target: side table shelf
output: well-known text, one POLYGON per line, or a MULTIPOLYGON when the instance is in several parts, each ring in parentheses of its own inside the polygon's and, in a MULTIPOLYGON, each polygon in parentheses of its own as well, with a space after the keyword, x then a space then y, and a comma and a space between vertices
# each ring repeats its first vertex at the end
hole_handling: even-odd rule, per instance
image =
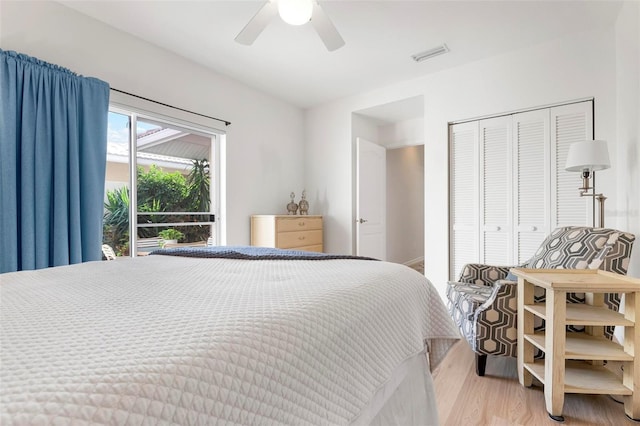
MULTIPOLYGON (((616 375, 604 367, 594 366, 581 362, 567 361, 565 367, 565 376, 564 393, 601 394, 631 395, 632 391, 624 385, 616 375)), ((524 367, 534 375, 540 382, 545 383, 545 369, 544 360, 538 360, 533 363, 526 363, 524 367)))
MULTIPOLYGON (((594 325, 607 326, 611 325, 620 326, 633 326, 634 322, 626 319, 623 314, 611 310, 605 307, 601 307, 584 304, 567 304, 565 321, 567 325, 594 325)), ((543 302, 538 304, 525 305, 525 310, 532 312, 537 316, 546 320, 546 306, 543 302)))
POLYGON ((624 395, 625 414, 633 419, 640 419, 640 326, 635 325, 640 319, 640 280, 612 273, 596 270, 548 270, 515 268, 511 270, 518 278, 518 373, 520 384, 531 387, 533 376, 543 384, 547 411, 553 420, 563 421, 564 393, 603 394, 624 395), (604 293, 624 293, 626 300, 624 314, 609 310, 604 304, 604 293), (604 326, 624 326, 624 345, 618 344, 604 337, 604 326), (625 366, 622 379, 602 366, 603 361, 620 361, 625 366), (586 293, 586 304, 567 303, 567 293, 586 293), (546 292, 546 303, 534 303, 534 287, 544 288, 546 292), (542 318, 547 322, 543 332, 534 332, 534 317, 542 318), (585 325, 585 333, 566 333, 566 325, 585 325), (534 360, 535 348, 542 350, 545 354, 545 360, 534 360))
MULTIPOLYGON (((564 358, 574 360, 593 360, 626 361, 633 361, 634 357, 623 350, 623 346, 613 342, 605 337, 601 336, 591 336, 585 333, 571 333, 566 336, 564 358)), ((545 333, 535 333, 533 334, 525 334, 524 338, 538 348, 546 353, 545 338, 545 333)))

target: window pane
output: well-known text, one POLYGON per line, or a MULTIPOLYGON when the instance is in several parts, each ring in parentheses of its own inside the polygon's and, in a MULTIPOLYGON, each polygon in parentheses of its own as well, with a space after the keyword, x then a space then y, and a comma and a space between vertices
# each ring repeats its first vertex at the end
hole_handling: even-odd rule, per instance
POLYGON ((213 132, 209 134, 190 130, 155 119, 141 118, 134 113, 115 109, 108 114, 108 153, 105 192, 105 216, 103 232, 103 243, 111 246, 118 256, 144 255, 163 246, 166 240, 176 240, 185 245, 217 244, 214 220, 216 190, 211 181, 214 170, 210 163, 215 164, 214 148, 217 137, 213 132), (136 170, 135 182, 136 192, 131 195, 130 178, 131 170, 136 170), (131 167, 131 152, 135 142, 135 166, 131 167), (131 224, 133 220, 135 232, 131 235, 131 224), (135 242, 136 251, 129 250, 135 242), (131 140, 131 134, 137 135, 131 140), (135 125, 135 132, 130 131, 135 125))
POLYGON ((108 121, 107 163, 105 185, 105 213, 103 225, 103 243, 109 245, 114 251, 117 256, 129 255, 129 154, 130 116, 109 111, 108 121))
POLYGON ((199 135, 187 130, 167 125, 157 121, 150 122, 139 119, 137 123, 136 159, 137 163, 137 197, 138 245, 137 254, 142 255, 159 248, 169 241, 169 245, 178 243, 189 245, 205 244, 212 237, 213 219, 209 212, 213 211, 211 203, 210 161, 211 157, 212 137, 199 135))

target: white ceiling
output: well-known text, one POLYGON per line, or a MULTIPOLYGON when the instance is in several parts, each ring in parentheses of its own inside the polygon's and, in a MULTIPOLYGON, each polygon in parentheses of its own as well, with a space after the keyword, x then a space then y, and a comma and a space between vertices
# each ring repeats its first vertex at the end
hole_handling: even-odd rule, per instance
POLYGON ((331 100, 380 87, 472 61, 539 43, 571 33, 613 26, 621 4, 617 1, 402 1, 351 1, 335 0, 321 1, 322 6, 346 42, 346 46, 328 53, 310 23, 299 27, 289 26, 276 17, 251 47, 238 44, 232 40, 262 5, 262 1, 59 1, 78 11, 205 66, 215 71, 303 108, 312 107, 331 100), (415 63, 409 56, 442 44, 448 44, 451 52, 421 63, 415 63))

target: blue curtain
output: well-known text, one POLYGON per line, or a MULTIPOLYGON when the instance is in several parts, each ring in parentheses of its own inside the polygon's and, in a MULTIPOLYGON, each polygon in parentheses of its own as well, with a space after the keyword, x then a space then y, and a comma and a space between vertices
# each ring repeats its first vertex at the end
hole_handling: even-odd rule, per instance
POLYGON ((37 269, 101 259, 103 204, 106 161, 109 84, 97 79, 82 77, 68 70, 16 52, 0 50, 0 273, 13 271, 37 269))

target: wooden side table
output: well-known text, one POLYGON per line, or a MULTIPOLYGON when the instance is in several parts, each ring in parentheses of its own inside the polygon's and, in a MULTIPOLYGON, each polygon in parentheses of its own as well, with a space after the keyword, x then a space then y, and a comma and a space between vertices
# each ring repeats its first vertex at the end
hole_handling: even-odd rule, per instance
POLYGON ((530 387, 535 376, 544 386, 546 408, 551 418, 557 421, 563 421, 562 413, 565 393, 624 395, 625 414, 635 420, 640 420, 640 326, 635 325, 640 319, 640 279, 632 278, 599 270, 525 269, 516 268, 511 270, 518 278, 518 373, 520 385, 530 387), (625 313, 621 314, 607 308, 604 304, 604 293, 625 293, 625 313), (604 327, 611 325, 624 326, 624 345, 617 344, 604 337, 604 327), (602 366, 604 360, 621 361, 624 366, 623 380, 602 366), (586 293, 586 304, 566 303, 567 293, 586 293), (544 288, 546 292, 546 303, 534 303, 534 290, 535 286, 544 288), (534 317, 546 319, 546 331, 534 332, 534 317), (566 325, 585 325, 585 333, 566 333, 566 325), (534 360, 535 347, 545 352, 545 360, 534 360))

